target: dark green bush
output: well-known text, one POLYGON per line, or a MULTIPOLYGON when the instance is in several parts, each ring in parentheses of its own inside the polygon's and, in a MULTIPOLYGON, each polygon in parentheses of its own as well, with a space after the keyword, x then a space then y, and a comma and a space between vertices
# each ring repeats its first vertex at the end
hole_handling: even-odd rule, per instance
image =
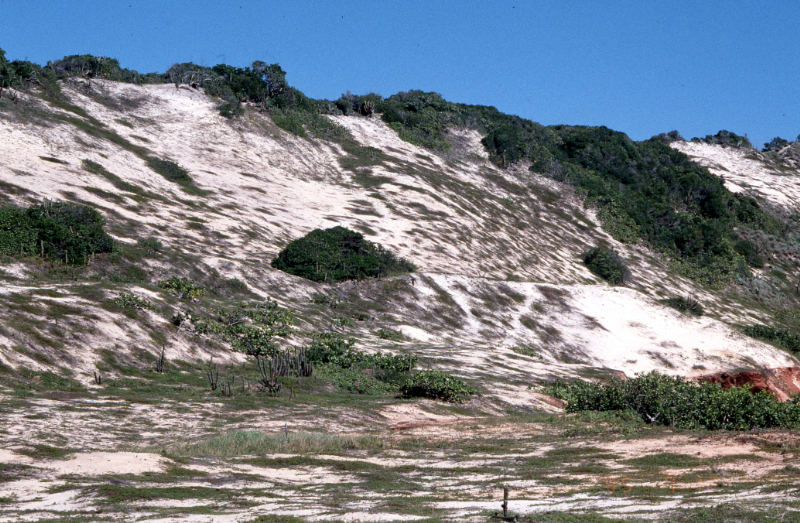
POLYGON ((2 206, 0 209, 0 253, 13 256, 19 255, 23 256, 36 254, 40 249, 37 230, 34 228, 33 223, 25 211, 13 206, 2 206))
POLYGON ((732 132, 725 130, 721 130, 715 135, 708 135, 703 139, 697 138, 693 138, 692 141, 698 141, 713 144, 724 145, 736 147, 747 147, 752 148, 752 144, 747 137, 740 136, 732 132))
POLYGON ((557 383, 548 389, 549 393, 567 401, 566 410, 570 412, 589 410, 601 411, 630 410, 636 411, 646 422, 691 429, 728 430, 749 430, 758 428, 795 427, 800 423, 800 403, 778 401, 775 396, 765 391, 751 394, 747 388, 733 387, 727 390, 715 384, 689 382, 680 377, 665 376, 654 371, 626 381, 614 381, 609 383, 575 382, 571 384, 557 383))
POLYGON ((674 297, 659 301, 660 302, 681 312, 687 313, 698 317, 704 315, 704 310, 700 303, 695 299, 691 297, 674 297))
POLYGON ((629 276, 629 272, 616 251, 602 247, 596 247, 586 252, 582 255, 582 259, 591 272, 604 279, 613 285, 622 285, 629 276))
POLYGON ((271 263, 272 267, 288 273, 319 282, 335 282, 385 276, 413 271, 414 267, 410 262, 398 258, 391 252, 365 239, 362 234, 338 226, 333 228, 324 230, 316 229, 302 238, 291 242, 271 263))
POLYGON ((403 339, 403 335, 401 332, 397 331, 391 329, 381 328, 376 333, 378 337, 382 339, 395 341, 403 339))
POLYGON ((107 253, 113 251, 114 241, 103 229, 105 221, 95 209, 82 205, 63 202, 47 202, 28 208, 26 213, 33 227, 37 232, 38 249, 49 259, 60 260, 69 265, 85 265, 94 253, 107 253))
POLYGON ((755 338, 774 343, 794 353, 800 353, 800 336, 787 329, 762 325, 752 325, 744 328, 742 331, 745 335, 755 338))
POLYGON ((238 117, 244 114, 244 110, 238 102, 225 102, 217 106, 217 110, 219 111, 220 115, 226 118, 231 119, 238 117))
POLYGON ((759 253, 756 245, 752 241, 746 240, 737 240, 733 245, 734 250, 739 254, 744 257, 747 263, 752 267, 759 268, 763 268, 765 264, 764 260, 759 253))
POLYGON ((401 392, 404 396, 411 397, 422 397, 442 400, 452 402, 460 402, 466 400, 472 395, 478 393, 475 389, 468 385, 459 378, 450 375, 441 371, 431 370, 426 370, 418 373, 409 378, 401 387, 401 392))
POLYGON ((183 185, 189 184, 192 182, 192 178, 186 170, 174 162, 153 157, 149 157, 147 160, 148 165, 152 170, 161 175, 166 179, 171 182, 183 185))

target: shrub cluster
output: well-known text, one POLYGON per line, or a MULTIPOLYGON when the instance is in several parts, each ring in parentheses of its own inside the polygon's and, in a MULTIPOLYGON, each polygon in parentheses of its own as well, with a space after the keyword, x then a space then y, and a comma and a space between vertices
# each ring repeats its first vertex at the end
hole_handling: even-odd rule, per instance
POLYGON ((800 353, 800 336, 789 330, 784 328, 773 327, 765 325, 752 325, 744 328, 742 331, 745 335, 755 338, 774 343, 794 353, 800 353))
POLYGON ((105 221, 97 211, 87 206, 62 202, 46 201, 42 204, 32 206, 25 210, 12 206, 0 206, 0 253, 13 256, 40 255, 52 260, 57 260, 69 265, 85 265, 95 253, 105 253, 113 251, 114 241, 104 230, 105 221))
POLYGON ((595 247, 586 252, 582 255, 582 259, 591 272, 602 278, 613 285, 619 285, 624 283, 629 276, 629 271, 615 250, 602 247, 595 247))
POLYGON ((219 310, 213 318, 204 317, 194 318, 184 315, 180 315, 173 321, 179 324, 187 319, 191 319, 196 333, 219 336, 224 340, 230 342, 233 350, 254 356, 274 356, 278 348, 272 339, 277 336, 287 336, 291 333, 294 320, 292 313, 271 300, 267 300, 263 302, 243 303, 232 310, 219 310))
POLYGON ((396 257, 392 252, 365 239, 362 234, 338 226, 333 228, 324 230, 316 229, 300 239, 292 241, 271 263, 273 268, 317 282, 337 282, 347 280, 356 280, 414 271, 414 267, 410 262, 396 257))
POLYGON ((434 370, 426 370, 418 373, 409 378, 401 387, 401 392, 404 396, 411 397, 422 397, 442 400, 452 402, 462 402, 477 392, 474 388, 468 385, 461 379, 450 375, 442 371, 434 370))
POLYGON ((735 387, 726 390, 715 384, 689 382, 680 377, 665 376, 654 371, 626 381, 613 381, 609 383, 599 383, 578 381, 571 384, 557 382, 548 389, 548 393, 567 401, 566 410, 572 412, 588 410, 601 411, 632 410, 638 413, 646 422, 691 429, 730 430, 749 430, 758 428, 795 427, 800 423, 800 403, 778 401, 775 396, 765 391, 752 394, 747 388, 735 387))

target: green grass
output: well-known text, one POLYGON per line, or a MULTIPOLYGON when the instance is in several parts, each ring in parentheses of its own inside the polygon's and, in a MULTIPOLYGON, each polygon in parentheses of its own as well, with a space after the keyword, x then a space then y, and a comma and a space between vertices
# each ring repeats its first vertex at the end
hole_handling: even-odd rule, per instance
POLYGON ((305 432, 287 432, 279 434, 267 434, 256 431, 237 431, 213 437, 198 442, 179 445, 168 450, 170 455, 181 456, 207 456, 227 458, 249 455, 262 455, 272 453, 296 453, 300 454, 317 453, 339 453, 355 450, 371 450, 383 448, 383 443, 377 438, 366 436, 361 437, 305 432))

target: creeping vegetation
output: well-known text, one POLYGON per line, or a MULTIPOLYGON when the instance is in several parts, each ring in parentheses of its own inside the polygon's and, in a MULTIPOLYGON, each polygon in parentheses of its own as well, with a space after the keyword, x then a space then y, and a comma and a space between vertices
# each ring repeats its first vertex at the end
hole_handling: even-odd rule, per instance
POLYGON ((338 226, 333 228, 324 230, 316 229, 305 236, 290 243, 272 262, 273 268, 317 282, 338 282, 348 280, 357 280, 415 271, 414 266, 409 261, 399 258, 395 254, 381 246, 364 239, 363 234, 338 226))

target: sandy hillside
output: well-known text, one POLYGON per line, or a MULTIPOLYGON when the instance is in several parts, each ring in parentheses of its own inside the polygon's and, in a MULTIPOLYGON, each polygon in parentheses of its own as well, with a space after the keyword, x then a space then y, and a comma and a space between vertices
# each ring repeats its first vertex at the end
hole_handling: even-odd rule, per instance
MULTIPOLYGON (((215 111, 215 102, 196 90, 172 85, 136 86, 97 80, 71 82, 63 90, 79 111, 50 106, 24 95, 19 109, 0 118, 0 175, 7 200, 17 204, 63 199, 88 203, 103 211, 111 234, 124 245, 148 236, 182 252, 194 271, 244 280, 255 291, 285 304, 305 304, 315 292, 381 292, 374 285, 328 288, 277 272, 267 265, 283 245, 313 229, 342 225, 358 230, 418 265, 419 275, 397 283, 392 310, 354 329, 368 338, 378 320, 407 333, 399 349, 436 359, 464 375, 484 375, 488 361, 505 369, 521 383, 601 368, 631 374, 655 369, 683 374, 757 366, 791 366, 797 362, 781 350, 739 335, 732 325, 757 321, 761 314, 710 294, 671 272, 665 260, 643 247, 618 244, 600 229, 591 209, 585 209, 568 188, 519 166, 504 171, 489 163, 475 132, 453 131, 454 152, 445 159, 403 141, 377 118, 336 117, 358 142, 381 152, 371 164, 345 170, 347 155, 337 143, 296 137, 274 126, 267 117, 251 111, 239 120, 226 120, 215 111), (628 261, 634 276, 626 288, 613 288, 598 280, 581 264, 578 255, 601 240, 616 246, 628 261), (149 168, 143 155, 172 160, 188 170, 198 191, 191 195, 149 168), (658 303, 659 298, 691 295, 701 300, 708 314, 694 320, 658 303), (87 161, 102 166, 101 173, 86 170, 87 161)), ((177 357, 236 357, 170 330, 168 316, 147 312, 145 325, 124 321, 81 295, 75 284, 54 285, 50 291, 31 283, 31 269, 15 263, 2 268, 7 280, 0 293, 18 300, 40 296, 45 306, 61 301, 94 316, 90 323, 74 314, 74 332, 59 349, 49 349, 48 361, 90 378, 99 347, 137 342, 146 351, 157 353, 161 344, 148 341, 148 332, 168 330, 170 351, 177 357)), ((688 143, 675 145, 723 174, 734 190, 759 191, 779 205, 792 205, 795 178, 772 175, 732 150, 688 143)), ((0 357, 8 365, 47 368, 47 363, 30 356, 37 349, 36 336, 47 336, 47 307, 26 317, 40 319, 33 331, 11 325, 0 331, 0 357)), ((151 282, 186 270, 156 259, 145 261, 151 282)), ((489 388, 506 402, 520 403, 510 383, 495 383, 489 388)), ((122 284, 116 287, 159 301, 158 294, 146 287, 122 284)))

